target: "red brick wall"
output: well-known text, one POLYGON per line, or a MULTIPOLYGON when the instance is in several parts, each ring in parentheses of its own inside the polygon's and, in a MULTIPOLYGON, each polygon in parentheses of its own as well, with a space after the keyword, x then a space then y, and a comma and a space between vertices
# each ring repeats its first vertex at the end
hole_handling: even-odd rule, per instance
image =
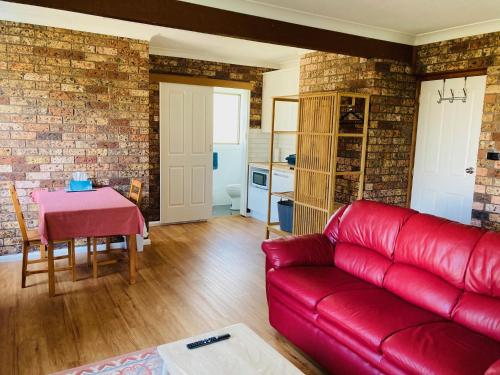
POLYGON ((0 200, 2 209, 0 215, 0 254, 16 252, 20 250, 20 235, 7 190, 7 184, 15 181, 29 227, 37 224, 37 208, 28 196, 35 187, 64 187, 74 171, 86 171, 92 179, 101 184, 108 184, 120 190, 127 190, 131 176, 136 176, 144 180, 144 207, 148 205, 149 151, 149 76, 148 42, 26 24, 0 21, 0 200))
MULTIPOLYGON (((150 55, 150 73, 157 73, 171 74, 237 81, 248 82, 252 84, 250 103, 250 128, 260 128, 261 124, 262 94, 262 73, 269 71, 272 69, 197 60, 164 56, 150 55)), ((159 128, 159 83, 150 83, 149 87, 150 103, 150 188, 151 203, 149 210, 149 220, 155 221, 160 219, 160 174, 159 165, 160 161, 159 128)))
POLYGON ((487 80, 478 157, 473 212, 473 225, 482 226, 489 229, 500 230, 500 162, 491 161, 486 159, 487 150, 494 148, 500 152, 500 32, 499 32, 423 45, 417 48, 417 71, 421 73, 440 72, 476 68, 487 68, 487 80))
MULTIPOLYGON (((406 201, 407 177, 409 163, 413 115, 415 82, 412 70, 409 66, 392 61, 368 59, 317 52, 306 55, 301 61, 301 92, 308 92, 326 90, 340 90, 359 91, 372 94, 370 116, 365 197, 403 205, 406 201)), ((500 162, 486 160, 487 150, 494 148, 500 152, 500 32, 423 45, 416 48, 416 73, 443 72, 476 68, 487 68, 487 83, 478 158, 472 224, 495 230, 500 230, 500 162)))
POLYGON ((313 52, 304 56, 301 61, 300 89, 301 93, 320 91, 351 91, 371 94, 369 129, 366 166, 365 189, 364 198, 400 205, 406 205, 409 161, 411 149, 412 131, 415 100, 415 80, 410 66, 395 61, 362 58, 321 52, 313 52))

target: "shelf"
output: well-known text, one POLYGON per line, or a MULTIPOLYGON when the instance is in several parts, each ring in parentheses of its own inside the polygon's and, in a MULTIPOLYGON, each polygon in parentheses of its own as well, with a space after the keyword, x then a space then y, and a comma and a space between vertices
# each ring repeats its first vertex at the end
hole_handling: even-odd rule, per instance
POLYGON ((280 225, 278 224, 273 224, 275 223, 267 225, 267 229, 268 231, 278 235, 285 236, 292 236, 292 234, 291 232, 287 232, 280 229, 280 225))
POLYGON ((297 131, 287 130, 275 130, 274 133, 277 134, 297 134, 297 131))
POLYGON ((290 192, 274 192, 270 193, 274 196, 275 196, 279 197, 283 199, 294 200, 294 192, 292 191, 288 191, 290 192))
POLYGON ((361 171, 338 171, 334 173, 338 176, 348 175, 352 175, 361 174, 361 171))
POLYGON ((310 169, 298 167, 298 168, 295 169, 306 172, 315 173, 326 175, 330 175, 330 172, 328 171, 324 171, 312 169, 310 169))
POLYGON ((350 138, 348 137, 355 138, 363 138, 364 134, 360 133, 340 133, 339 132, 338 137, 343 137, 350 138))
POLYGON ((283 170, 291 172, 294 172, 295 168, 296 167, 292 167, 286 162, 273 162, 272 165, 273 171, 274 169, 279 170, 283 170))
POLYGON ((329 212, 329 210, 321 207, 305 203, 299 202, 294 203, 294 204, 305 207, 316 210, 321 211, 327 213, 329 212))

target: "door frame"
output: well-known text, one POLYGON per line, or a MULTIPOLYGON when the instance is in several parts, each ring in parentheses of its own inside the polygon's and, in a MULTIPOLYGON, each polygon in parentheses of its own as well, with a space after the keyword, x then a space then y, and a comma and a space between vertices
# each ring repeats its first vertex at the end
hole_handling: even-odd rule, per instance
POLYGON ((238 88, 218 87, 214 87, 214 93, 225 93, 239 95, 240 97, 240 119, 239 128, 242 158, 242 162, 241 167, 243 172, 242 175, 241 185, 240 208, 240 216, 250 216, 247 212, 248 188, 248 142, 248 138, 250 126, 250 106, 251 90, 238 88))
MULTIPOLYGON (((150 83, 173 83, 197 86, 208 86, 216 89, 217 87, 231 89, 246 90, 247 106, 246 110, 247 124, 242 138, 243 146, 243 163, 245 163, 243 170, 243 175, 244 183, 242 183, 240 210, 240 215, 244 216, 248 216, 247 209, 248 186, 247 182, 248 176, 248 140, 250 124, 250 117, 251 95, 253 84, 249 82, 229 80, 225 80, 202 77, 184 76, 171 74, 153 73, 149 73, 150 83)), ((162 180, 161 173, 162 169, 161 126, 161 108, 159 108, 159 126, 158 133, 160 144, 159 160, 160 180, 160 219, 157 224, 160 225, 170 225, 162 221, 162 196, 162 180)), ((158 87, 158 94, 160 106, 161 106, 160 90, 158 87)))
POLYGON ((409 209, 411 205, 411 198, 413 186, 413 176, 415 159, 416 149, 416 138, 418 127, 419 104, 422 82, 427 81, 443 79, 460 78, 487 75, 487 68, 476 68, 478 69, 458 70, 442 72, 428 73, 417 75, 414 112, 412 134, 412 140, 410 152, 410 159, 408 171, 408 177, 407 194, 406 205, 409 209))

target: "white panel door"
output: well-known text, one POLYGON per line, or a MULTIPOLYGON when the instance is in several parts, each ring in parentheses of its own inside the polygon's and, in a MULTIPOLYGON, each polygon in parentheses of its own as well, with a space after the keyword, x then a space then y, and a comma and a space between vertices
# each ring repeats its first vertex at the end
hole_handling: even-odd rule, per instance
POLYGON ((212 186, 213 166, 212 161, 213 139, 213 88, 209 87, 164 83, 160 83, 160 152, 161 198, 161 223, 172 223, 205 220, 211 216, 212 208, 212 186))
MULTIPOLYGON (((438 104, 438 90, 442 90, 443 80, 422 82, 419 107, 416 148, 411 203, 411 207, 421 212, 428 213, 464 223, 470 225, 475 181, 475 174, 486 80, 486 76, 467 77, 467 102, 455 101, 451 103, 444 101, 438 104)), ((455 96, 463 96, 464 78, 447 79, 445 96, 451 96, 450 89, 454 90, 455 96)))

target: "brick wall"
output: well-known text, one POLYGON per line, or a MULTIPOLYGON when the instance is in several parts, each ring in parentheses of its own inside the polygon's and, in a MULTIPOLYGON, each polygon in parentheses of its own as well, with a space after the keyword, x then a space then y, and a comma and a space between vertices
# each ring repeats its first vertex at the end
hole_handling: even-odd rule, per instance
POLYGON ((473 210, 473 225, 482 226, 489 229, 500 230, 500 162, 486 160, 486 154, 488 150, 494 148, 500 152, 500 32, 493 33, 429 44, 418 47, 417 52, 417 72, 422 73, 440 72, 476 68, 487 68, 487 79, 478 156, 476 180, 473 210))
MULTIPOLYGON (((320 52, 313 52, 304 56, 301 61, 300 93, 320 91, 351 91, 371 94, 368 144, 367 149, 365 188, 364 198, 402 205, 406 204, 409 161, 411 149, 412 132, 415 101, 415 79, 409 65, 390 60, 370 59, 320 52)), ((338 184, 343 189, 352 190, 352 184, 346 179, 338 184)), ((344 154, 343 162, 347 160, 344 154)))
POLYGON ((8 183, 15 181, 29 227, 37 224, 37 206, 31 203, 29 195, 33 188, 64 187, 74 171, 85 171, 99 184, 108 184, 120 190, 126 190, 131 177, 136 176, 144 180, 144 206, 148 205, 149 99, 148 92, 149 74, 148 42, 26 24, 0 21, 0 199, 2 208, 0 214, 0 254, 19 251, 20 235, 6 187, 8 183))
MULTIPOLYGON (((155 55, 150 55, 150 72, 209 78, 225 80, 248 82, 252 84, 250 103, 250 127, 255 129, 260 128, 261 124, 262 92, 262 74, 272 69, 197 60, 155 55)), ((155 221, 160 219, 160 172, 159 168, 160 156, 159 152, 160 148, 159 143, 159 83, 150 83, 149 87, 150 103, 150 190, 151 202, 149 210, 149 220, 155 221)))

